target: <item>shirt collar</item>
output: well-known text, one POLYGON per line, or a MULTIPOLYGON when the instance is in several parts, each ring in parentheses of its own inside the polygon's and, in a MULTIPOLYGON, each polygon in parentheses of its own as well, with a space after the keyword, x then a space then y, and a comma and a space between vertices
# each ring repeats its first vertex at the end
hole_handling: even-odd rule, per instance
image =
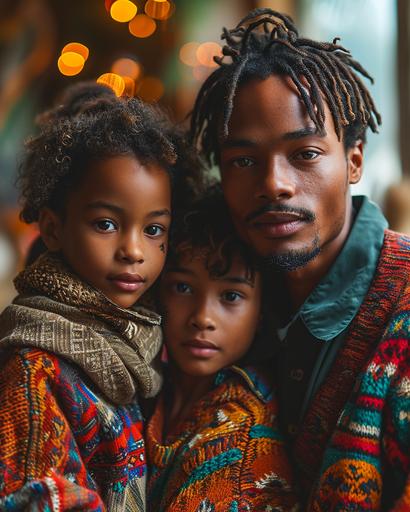
POLYGON ((354 208, 357 213, 347 241, 330 270, 319 283, 304 303, 294 319, 300 318, 312 336, 319 340, 328 341, 339 335, 350 323, 355 316, 366 295, 374 275, 384 238, 384 232, 388 225, 379 207, 364 196, 356 196, 352 198, 354 208))
POLYGON ((262 368, 249 365, 243 366, 238 366, 234 365, 229 367, 224 368, 217 373, 214 384, 216 387, 225 381, 233 374, 239 375, 244 383, 246 383, 248 387, 263 403, 267 403, 272 397, 272 384, 269 377, 265 373, 262 368))

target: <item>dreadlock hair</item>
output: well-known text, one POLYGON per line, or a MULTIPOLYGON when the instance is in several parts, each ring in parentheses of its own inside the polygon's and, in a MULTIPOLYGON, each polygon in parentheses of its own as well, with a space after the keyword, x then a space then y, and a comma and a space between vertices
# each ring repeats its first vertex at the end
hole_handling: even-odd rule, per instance
POLYGON ((296 87, 310 117, 319 133, 323 133, 325 120, 324 99, 330 110, 339 140, 343 137, 345 149, 353 146, 358 139, 365 141, 365 132, 368 125, 373 132, 377 132, 377 125, 381 125, 381 117, 369 92, 356 72, 361 74, 373 83, 373 79, 361 65, 351 57, 350 52, 338 44, 339 38, 335 38, 332 43, 314 41, 300 37, 292 19, 285 14, 266 8, 252 10, 232 31, 224 28, 221 38, 227 41, 222 50, 223 56, 213 58, 221 66, 207 78, 199 91, 191 117, 191 138, 196 145, 201 148, 209 163, 218 163, 218 143, 221 137, 226 137, 236 91, 240 85, 253 78, 265 79, 269 76, 275 74, 289 77, 296 87), (230 58, 230 62, 226 62, 226 57, 230 58))
POLYGON ((246 268, 246 277, 250 282, 254 280, 255 273, 258 269, 258 258, 246 244, 239 239, 231 220, 228 208, 224 200, 222 191, 219 184, 214 184, 207 189, 196 201, 192 202, 185 211, 180 211, 173 223, 171 231, 167 265, 177 264, 182 254, 187 254, 193 257, 200 256, 211 276, 220 277, 229 272, 235 256, 239 256, 246 268))
POLYGON ((68 193, 79 184, 91 162, 120 155, 134 155, 142 164, 155 163, 161 165, 169 173, 173 190, 172 199, 174 205, 183 205, 186 198, 191 198, 201 187, 201 167, 195 152, 186 142, 184 133, 174 129, 167 116, 157 107, 147 104, 135 98, 129 99, 103 98, 84 102, 76 115, 70 112, 66 115, 53 115, 39 124, 40 132, 26 143, 26 150, 17 181, 21 193, 22 207, 21 218, 28 223, 38 221, 41 209, 48 207, 63 217, 68 193))

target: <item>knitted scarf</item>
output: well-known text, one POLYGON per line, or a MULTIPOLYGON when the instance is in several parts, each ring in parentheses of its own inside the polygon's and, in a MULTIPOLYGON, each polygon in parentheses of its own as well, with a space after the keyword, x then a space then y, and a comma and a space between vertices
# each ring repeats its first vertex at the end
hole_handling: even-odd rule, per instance
POLYGON ((19 295, 0 316, 0 350, 12 346, 29 346, 52 352, 71 361, 81 368, 107 398, 115 404, 124 405, 132 401, 136 394, 146 397, 152 397, 160 390, 161 377, 157 367, 156 357, 161 347, 160 316, 142 308, 124 309, 116 305, 101 293, 79 279, 56 254, 46 253, 33 264, 18 275, 14 282, 19 295))

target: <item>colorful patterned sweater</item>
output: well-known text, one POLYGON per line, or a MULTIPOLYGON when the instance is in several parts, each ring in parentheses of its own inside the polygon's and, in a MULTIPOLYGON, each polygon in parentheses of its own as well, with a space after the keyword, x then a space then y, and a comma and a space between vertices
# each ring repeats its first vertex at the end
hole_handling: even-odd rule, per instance
POLYGON ((79 510, 83 511, 136 512, 145 510, 145 449, 142 434, 142 419, 137 399, 139 395, 152 396, 158 391, 161 380, 150 364, 161 345, 159 316, 140 310, 123 310, 74 276, 58 261, 47 255, 17 277, 16 286, 21 295, 0 316, 0 511, 58 511, 79 510))
POLYGON ((305 490, 310 489, 310 500, 307 510, 317 512, 355 511, 410 512, 410 239, 387 230, 374 280, 358 314, 352 323, 349 333, 327 377, 315 397, 305 417, 295 443, 295 461, 304 481, 305 490))
POLYGON ((197 403, 189 418, 178 426, 177 430, 163 441, 163 432, 165 408, 162 393, 146 431, 147 455, 150 471, 148 486, 148 507, 150 511, 195 512, 282 511, 298 510, 296 497, 292 484, 291 473, 284 445, 278 430, 276 418, 276 403, 271 391, 260 375, 250 368, 244 369, 234 367, 219 372, 215 387, 197 403))

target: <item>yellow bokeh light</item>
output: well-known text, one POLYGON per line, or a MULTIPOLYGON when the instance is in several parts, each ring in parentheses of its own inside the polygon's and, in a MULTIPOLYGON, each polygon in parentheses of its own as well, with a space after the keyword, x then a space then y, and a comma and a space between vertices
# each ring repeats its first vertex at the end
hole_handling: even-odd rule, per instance
POLYGON ((68 76, 73 76, 79 74, 82 70, 84 66, 85 61, 83 56, 77 53, 68 51, 62 54, 59 58, 57 64, 59 70, 63 75, 68 76))
POLYGON ((163 96, 165 89, 163 83, 157 77, 148 76, 144 77, 140 84, 138 91, 138 96, 143 100, 147 102, 152 103, 157 101, 163 96))
POLYGON ((188 42, 181 47, 179 53, 180 60, 185 64, 192 67, 197 65, 198 61, 196 56, 196 52, 199 46, 199 42, 188 42))
POLYGON ((221 46, 217 43, 213 42, 206 42, 201 44, 198 48, 196 52, 196 56, 200 64, 207 67, 217 67, 217 63, 213 59, 214 56, 222 56, 222 50, 221 46))
POLYGON ((72 52, 76 53, 82 56, 85 62, 88 59, 89 55, 89 50, 86 46, 81 43, 76 42, 72 42, 67 44, 62 48, 61 54, 72 52))
POLYGON ((152 18, 159 20, 165 20, 171 16, 173 12, 173 9, 171 9, 171 3, 167 0, 159 2, 155 0, 147 0, 145 6, 145 10, 146 14, 152 18))
POLYGON ((114 62, 111 69, 112 73, 114 73, 123 76, 127 76, 135 80, 138 78, 141 73, 141 67, 139 63, 134 60, 130 58, 120 58, 114 62))
POLYGON ((112 18, 116 21, 124 23, 124 22, 128 22, 134 18, 137 12, 137 7, 134 3, 129 0, 116 0, 111 6, 110 10, 110 14, 112 18))
POLYGON ((125 87, 125 83, 123 77, 117 74, 113 73, 106 73, 97 78, 97 83, 101 83, 106 85, 112 89, 118 97, 122 95, 124 91, 125 87))
POLYGON ((148 37, 154 33, 156 29, 156 24, 155 20, 145 14, 141 14, 136 16, 130 21, 129 25, 129 29, 130 33, 136 37, 143 38, 148 37))

